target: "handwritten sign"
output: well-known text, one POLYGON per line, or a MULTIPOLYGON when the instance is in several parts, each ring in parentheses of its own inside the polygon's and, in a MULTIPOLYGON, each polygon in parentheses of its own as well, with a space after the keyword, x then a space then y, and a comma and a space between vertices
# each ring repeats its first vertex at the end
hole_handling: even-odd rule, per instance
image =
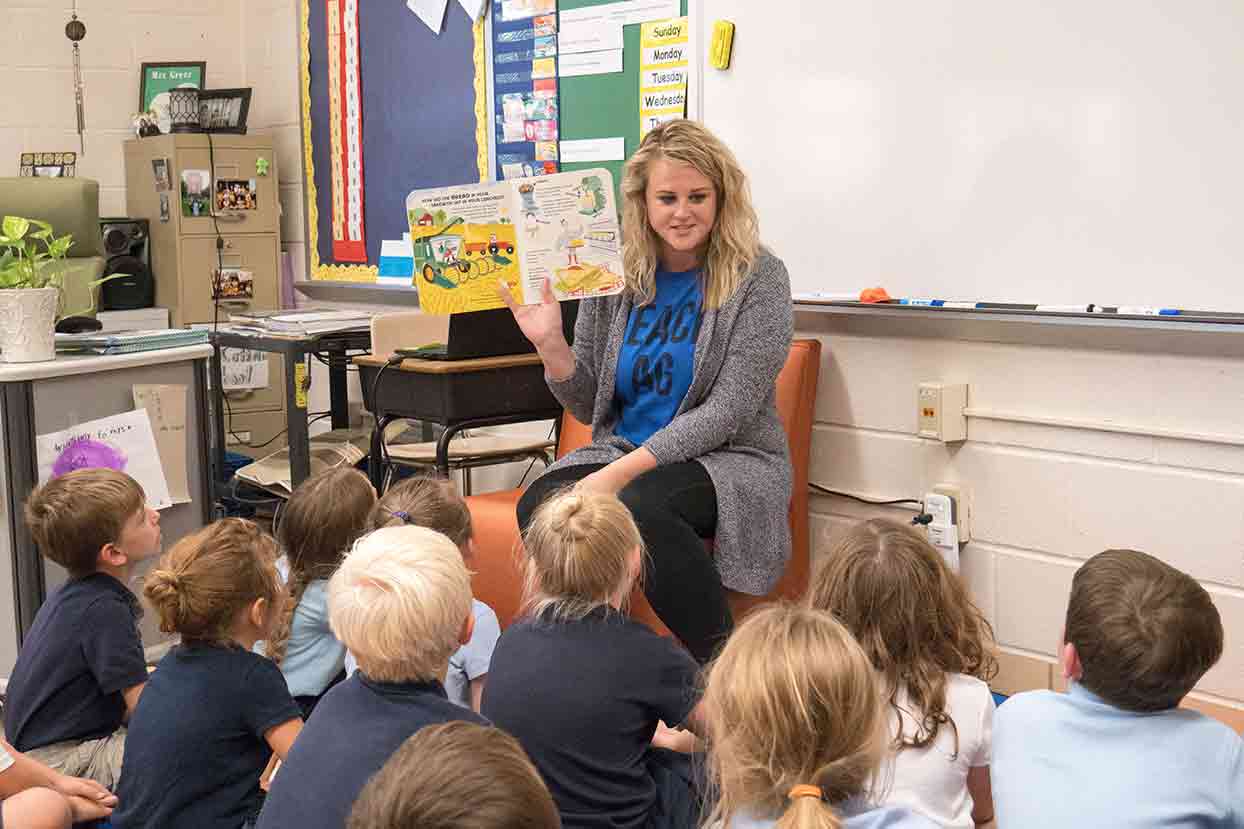
POLYGON ((173 504, 191 502, 187 471, 188 460, 186 430, 188 388, 184 385, 135 384, 132 388, 135 409, 146 409, 152 427, 158 452, 173 504))
POLYGON ((40 484, 75 469, 105 467, 124 472, 136 480, 145 490, 148 506, 161 510, 173 504, 158 451, 150 418, 145 410, 140 409, 90 421, 61 431, 36 436, 36 453, 40 484))
POLYGON ((223 376, 223 389, 230 390, 266 388, 269 384, 268 355, 264 352, 241 348, 221 347, 221 361, 223 376))

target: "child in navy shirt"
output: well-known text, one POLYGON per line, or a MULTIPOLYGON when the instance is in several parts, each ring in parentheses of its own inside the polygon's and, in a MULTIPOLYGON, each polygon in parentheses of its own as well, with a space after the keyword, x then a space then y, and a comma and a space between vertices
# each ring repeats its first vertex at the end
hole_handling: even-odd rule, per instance
POLYGON ((286 582, 290 598, 270 640, 261 643, 260 649, 279 666, 306 720, 327 688, 344 679, 345 649, 329 628, 326 597, 328 581, 346 552, 361 533, 377 497, 367 477, 352 467, 338 467, 319 472, 298 486, 282 509, 275 529, 288 566, 286 582))
MULTIPOLYGON (((373 509, 367 525, 372 529, 407 524, 426 527, 442 533, 457 545, 469 567, 474 553, 473 531, 470 511, 465 502, 454 490, 451 482, 425 476, 414 476, 401 481, 386 492, 373 509)), ((492 608, 477 599, 472 599, 473 630, 471 639, 452 654, 444 685, 449 700, 478 712, 496 643, 500 636, 499 622, 492 608)))
POLYGON ((875 805, 870 792, 886 749, 885 704, 870 660, 851 634, 826 611, 780 605, 757 610, 735 631, 709 670, 703 702, 709 747, 709 776, 716 799, 711 817, 702 825, 736 829, 937 829, 931 820, 900 807, 875 805))
MULTIPOLYGON (((447 700, 442 683, 451 653, 470 638, 472 624, 470 578, 458 548, 444 535, 422 527, 402 526, 378 529, 358 540, 332 578, 327 589, 331 628, 358 661, 358 671, 326 693, 289 756, 276 775, 257 825, 258 829, 342 829, 361 789, 407 738, 425 726, 460 720, 484 723, 478 715, 447 700)), ((438 760, 425 757, 430 769, 438 760)))
POLYGON ((515 738, 495 728, 463 721, 425 727, 407 739, 364 788, 352 808, 348 829, 561 829, 555 805, 538 773, 515 738))
POLYGON ((659 722, 687 726, 693 733, 701 730, 694 688, 699 666, 678 644, 627 618, 622 610, 642 567, 642 540, 627 508, 615 495, 572 490, 550 498, 538 508, 524 536, 527 615, 503 633, 493 657, 481 713, 518 738, 545 779, 567 829, 594 827, 680 827, 694 825, 699 812, 688 764, 682 756, 650 745, 659 722))
POLYGON ((159 513, 146 507, 144 490, 130 476, 108 469, 79 469, 53 479, 32 493, 25 506, 25 520, 42 555, 69 571, 69 580, 43 603, 24 642, 8 684, 4 715, 5 733, 15 748, 63 774, 91 778, 113 789, 120 771, 125 741, 124 723, 134 710, 148 676, 137 620, 142 610, 127 585, 135 565, 160 553, 159 513))
POLYGON ((1147 554, 1131 550, 1108 550, 1084 562, 1073 578, 1060 657, 1068 693, 1043 690, 1016 694, 997 709, 994 735, 993 788, 998 824, 1006 829, 1042 829, 1059 826, 1110 827, 1117 829, 1196 827, 1200 829, 1241 829, 1244 825, 1244 740, 1224 724, 1178 704, 1223 654, 1224 626, 1208 592, 1188 575, 1147 554))
POLYGON ((276 665, 251 649, 257 640, 266 636, 281 613, 285 593, 274 564, 277 553, 276 542, 250 521, 228 517, 180 540, 147 577, 144 593, 159 614, 161 631, 180 635, 182 641, 162 659, 151 678, 132 719, 118 791, 119 805, 111 820, 116 828, 173 827, 180 829, 239 829, 257 816, 262 800, 259 780, 273 753, 284 758, 302 727, 301 716, 276 665))

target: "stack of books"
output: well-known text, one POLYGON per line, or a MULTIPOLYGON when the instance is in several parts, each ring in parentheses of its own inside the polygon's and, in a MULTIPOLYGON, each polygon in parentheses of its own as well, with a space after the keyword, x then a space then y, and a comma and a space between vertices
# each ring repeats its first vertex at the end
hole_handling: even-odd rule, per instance
POLYGON ((98 332, 74 334, 55 334, 56 351, 110 355, 173 348, 207 343, 209 338, 207 330, 185 329, 154 329, 104 333, 98 332))
POLYGON ((236 312, 230 315, 229 321, 233 326, 270 334, 309 336, 319 334, 366 329, 370 327, 371 313, 362 311, 307 309, 299 310, 236 312))

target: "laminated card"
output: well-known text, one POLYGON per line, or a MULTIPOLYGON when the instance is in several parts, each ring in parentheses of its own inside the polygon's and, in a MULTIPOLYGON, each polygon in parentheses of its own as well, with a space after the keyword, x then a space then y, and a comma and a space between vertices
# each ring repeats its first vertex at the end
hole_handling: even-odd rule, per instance
POLYGON ((490 183, 412 191, 406 201, 414 259, 414 276, 423 312, 435 314, 459 313, 505 307, 496 289, 503 279, 521 304, 539 303, 543 282, 548 278, 559 301, 619 293, 623 287, 619 229, 611 173, 601 168, 490 183))

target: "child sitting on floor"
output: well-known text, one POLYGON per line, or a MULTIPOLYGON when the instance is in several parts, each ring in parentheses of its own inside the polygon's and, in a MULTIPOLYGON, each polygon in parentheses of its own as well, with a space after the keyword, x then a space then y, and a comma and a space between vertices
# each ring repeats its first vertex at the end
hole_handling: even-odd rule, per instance
POLYGON ((379 529, 359 539, 329 582, 328 595, 330 623, 335 634, 358 661, 358 670, 324 696, 290 756, 274 778, 257 829, 341 829, 360 790, 409 736, 427 725, 459 720, 482 723, 480 716, 447 700, 441 681, 452 653, 471 637, 471 581, 458 548, 444 535, 422 527, 401 526, 379 529))
POLYGON ((827 612, 779 605, 756 611, 736 630, 709 669, 703 704, 707 722, 710 782, 717 799, 708 826, 717 823, 727 829, 932 829, 937 826, 926 818, 898 807, 872 805, 868 792, 885 752, 885 709, 870 660, 847 630, 827 612))
POLYGON ((1224 635, 1220 617, 1208 592, 1190 576, 1147 554, 1131 550, 1108 550, 1086 561, 1073 576, 1060 659, 1068 693, 1041 690, 1016 694, 997 709, 992 784, 1001 829, 1041 829, 1072 826, 1144 829, 1161 827, 1244 828, 1244 741, 1226 725, 1178 704, 1222 655, 1224 635))
POLYGON ((177 827, 181 829, 241 827, 256 817, 262 801, 259 779, 273 753, 284 759, 302 727, 302 718, 276 665, 250 648, 269 633, 280 614, 285 594, 274 564, 277 552, 276 542, 252 522, 228 517, 180 540, 147 577, 144 593, 160 617, 160 630, 180 635, 180 640, 157 665, 131 721, 118 791, 119 805, 111 820, 114 827, 177 827))
POLYGON ((125 721, 131 717, 148 676, 137 620, 143 611, 127 585, 135 565, 160 553, 159 513, 147 507, 143 490, 130 476, 106 468, 74 470, 49 481, 29 495, 24 517, 41 555, 68 570, 69 580, 43 602, 24 641, 7 687, 4 715, 5 734, 18 750, 65 775, 88 777, 112 790, 119 776, 125 741, 125 721))
MULTIPOLYGON (((388 490, 375 506, 368 521, 368 529, 407 524, 426 527, 441 532, 457 545, 469 567, 473 554, 473 534, 470 512, 464 500, 458 496, 449 482, 424 476, 406 478, 388 490)), ((474 625, 471 639, 452 655, 444 686, 450 700, 478 712, 495 646, 501 632, 497 617, 489 606, 477 599, 472 599, 474 625)))
POLYGON ((496 728, 461 721, 426 727, 407 739, 365 787, 352 808, 348 829, 558 829, 561 825, 555 805, 537 771, 515 739, 496 728), (429 757, 437 758, 435 763, 426 762, 429 757))
POLYGON ((628 618, 622 610, 642 569, 643 543, 628 508, 614 495, 569 490, 546 500, 537 510, 524 536, 527 616, 511 625, 500 639, 493 660, 481 713, 518 739, 546 780, 565 827, 684 827, 693 825, 699 813, 698 794, 691 778, 688 757, 650 745, 659 721, 700 731, 695 691, 698 665, 681 646, 628 618))
POLYGON ((281 511, 276 531, 287 565, 286 583, 290 598, 271 637, 259 647, 280 667, 292 695, 307 720, 326 689, 345 678, 343 669, 346 652, 329 627, 327 605, 327 584, 345 553, 363 531, 368 515, 376 501, 376 492, 364 474, 351 467, 337 467, 312 476, 297 487, 281 511))
POLYGON ((31 829, 67 829, 74 821, 85 822, 109 816, 117 802, 117 798, 96 781, 65 776, 18 752, 4 740, 0 741, 0 827, 31 829))
POLYGON ((945 827, 964 829, 989 822, 994 817, 989 774, 992 726, 995 704, 987 682, 996 673, 992 629, 971 600, 962 582, 928 541, 910 527, 880 518, 857 523, 842 537, 809 587, 809 605, 834 614, 860 643, 881 678, 881 691, 888 703, 888 729, 894 754, 883 768, 880 791, 886 804, 907 807, 945 827))

